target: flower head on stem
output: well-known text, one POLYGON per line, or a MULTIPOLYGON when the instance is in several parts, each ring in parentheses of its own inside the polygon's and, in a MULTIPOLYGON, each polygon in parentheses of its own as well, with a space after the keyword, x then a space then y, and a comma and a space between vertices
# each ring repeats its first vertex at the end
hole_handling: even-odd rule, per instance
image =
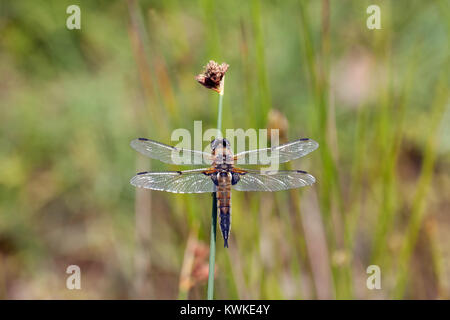
MULTIPOLYGON (((211 89, 219 93, 218 114, 217 126, 218 136, 222 135, 221 134, 222 110, 223 103, 224 85, 224 78, 229 66, 226 62, 220 65, 214 61, 211 60, 206 66, 203 73, 196 76, 196 80, 206 88, 211 89)), ((217 202, 216 193, 212 192, 212 199, 211 230, 210 239, 209 264, 208 280, 207 299, 211 301, 214 297, 214 284, 215 262, 216 235, 217 217, 217 202)))
POLYGON ((204 69, 204 72, 196 76, 196 80, 202 85, 207 88, 215 91, 222 95, 223 95, 223 79, 227 71, 229 66, 226 62, 219 65, 219 64, 211 59, 204 69))

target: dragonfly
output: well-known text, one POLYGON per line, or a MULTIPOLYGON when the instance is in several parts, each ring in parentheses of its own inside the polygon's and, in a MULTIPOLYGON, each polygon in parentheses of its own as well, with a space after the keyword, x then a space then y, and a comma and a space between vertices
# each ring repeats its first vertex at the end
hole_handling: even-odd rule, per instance
POLYGON ((259 191, 272 192, 308 186, 315 183, 315 178, 303 170, 261 170, 247 169, 236 167, 235 164, 252 165, 267 165, 268 161, 277 161, 277 163, 284 163, 304 156, 318 148, 319 144, 310 138, 303 138, 277 146, 241 152, 233 155, 229 140, 222 138, 216 138, 211 143, 211 153, 170 146, 159 142, 144 138, 138 138, 130 142, 131 147, 145 156, 170 164, 180 164, 180 157, 190 160, 193 164, 201 164, 209 167, 182 171, 147 171, 138 173, 129 181, 133 186, 147 189, 177 193, 216 193, 218 213, 220 217, 220 227, 224 242, 224 247, 228 249, 228 242, 231 226, 231 189, 239 191, 259 191))

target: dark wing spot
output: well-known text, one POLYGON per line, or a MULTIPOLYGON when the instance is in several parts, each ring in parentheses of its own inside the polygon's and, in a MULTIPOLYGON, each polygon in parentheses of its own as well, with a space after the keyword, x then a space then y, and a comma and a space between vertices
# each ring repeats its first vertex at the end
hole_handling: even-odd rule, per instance
POLYGON ((308 138, 301 138, 300 141, 307 141, 311 139, 308 138))
POLYGON ((149 141, 149 139, 145 138, 138 138, 138 140, 145 141, 149 141))
POLYGON ((140 172, 136 174, 139 175, 140 175, 148 173, 148 171, 143 171, 145 172, 140 172))
POLYGON ((240 179, 240 175, 237 173, 233 172, 232 175, 232 182, 231 180, 232 185, 234 185, 238 183, 240 179))
POLYGON ((217 186, 219 185, 218 180, 218 179, 217 175, 213 174, 210 175, 210 176, 214 184, 217 186))
POLYGON ((175 171, 180 175, 183 173, 180 171, 175 171))
POLYGON ((297 172, 305 174, 307 174, 307 172, 306 171, 298 170, 297 171, 297 172))

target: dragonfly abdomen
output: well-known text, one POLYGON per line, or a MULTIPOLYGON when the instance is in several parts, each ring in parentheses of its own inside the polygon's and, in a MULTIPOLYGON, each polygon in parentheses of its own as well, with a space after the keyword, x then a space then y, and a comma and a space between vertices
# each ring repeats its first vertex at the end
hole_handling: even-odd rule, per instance
POLYGON ((227 172, 223 172, 218 175, 217 198, 218 206, 218 210, 220 214, 220 226, 223 238, 224 238, 224 247, 228 247, 228 240, 230 232, 231 226, 231 173, 227 172))

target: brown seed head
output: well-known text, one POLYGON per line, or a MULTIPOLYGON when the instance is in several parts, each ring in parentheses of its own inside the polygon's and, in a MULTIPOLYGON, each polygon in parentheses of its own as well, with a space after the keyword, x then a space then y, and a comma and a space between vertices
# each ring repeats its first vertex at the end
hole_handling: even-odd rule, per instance
POLYGON ((221 84, 224 76, 228 69, 229 65, 225 63, 223 63, 220 65, 214 61, 211 60, 205 67, 204 72, 196 76, 196 80, 201 84, 207 88, 215 91, 221 94, 221 84))
POLYGON ((271 109, 268 115, 268 123, 267 127, 268 131, 267 133, 270 138, 271 132, 271 130, 279 130, 279 135, 281 143, 282 142, 286 142, 287 140, 289 123, 285 115, 280 111, 276 109, 271 109))

